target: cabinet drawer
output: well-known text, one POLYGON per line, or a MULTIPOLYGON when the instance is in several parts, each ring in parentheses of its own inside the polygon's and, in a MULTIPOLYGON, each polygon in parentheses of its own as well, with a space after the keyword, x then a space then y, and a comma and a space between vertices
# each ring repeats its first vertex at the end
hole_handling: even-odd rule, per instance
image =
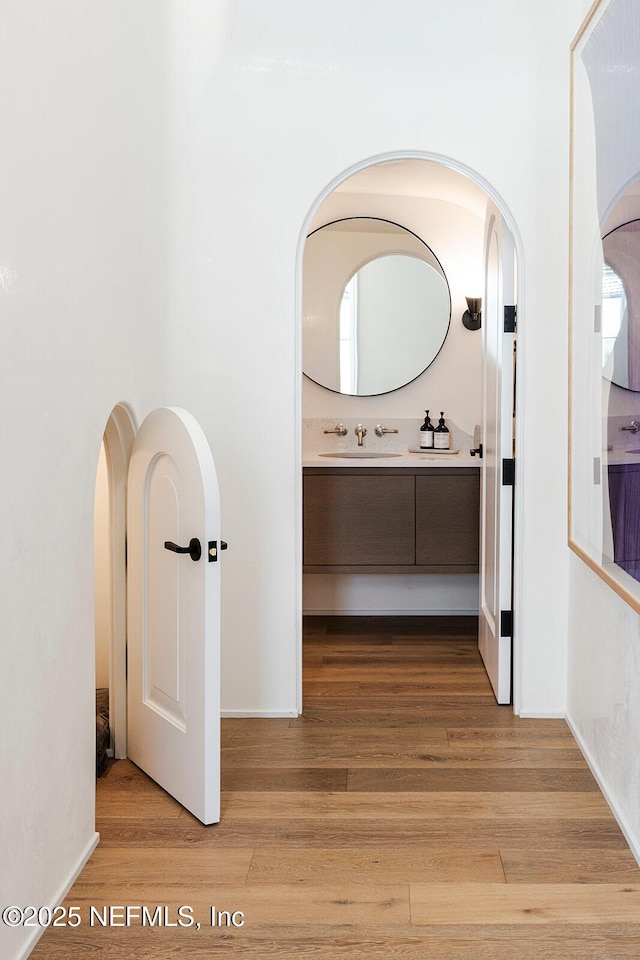
POLYGON ((471 565, 477 568, 479 563, 479 475, 455 475, 449 474, 416 477, 416 565, 471 565))
POLYGON ((304 565, 370 565, 415 564, 415 477, 411 475, 372 476, 336 475, 304 476, 304 565))

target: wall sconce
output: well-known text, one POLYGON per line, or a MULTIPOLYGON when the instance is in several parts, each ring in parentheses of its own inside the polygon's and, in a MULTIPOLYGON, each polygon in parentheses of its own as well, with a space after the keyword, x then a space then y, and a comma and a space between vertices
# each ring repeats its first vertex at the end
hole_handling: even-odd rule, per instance
POLYGON ((482 297, 466 297, 468 308, 464 313, 462 317, 463 326, 470 330, 476 330, 480 329, 481 323, 482 297))

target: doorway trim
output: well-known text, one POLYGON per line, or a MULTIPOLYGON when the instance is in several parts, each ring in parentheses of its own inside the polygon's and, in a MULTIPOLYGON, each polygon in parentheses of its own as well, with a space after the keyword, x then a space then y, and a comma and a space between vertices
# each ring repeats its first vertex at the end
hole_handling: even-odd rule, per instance
MULTIPOLYGON (((519 426, 516 431, 515 452, 516 462, 523 463, 522 413, 525 379, 522 361, 526 332, 524 297, 525 279, 524 249, 517 224, 507 205, 493 186, 472 168, 450 157, 424 151, 395 151, 376 155, 351 166, 334 178, 315 199, 306 216, 299 236, 296 260, 295 334, 296 342, 296 408, 295 413, 296 431, 295 442, 296 462, 298 466, 296 488, 296 632, 297 712, 302 714, 302 495, 302 293, 304 248, 311 224, 321 205, 336 188, 351 176, 369 167, 391 161, 408 160, 424 160, 440 164, 467 177, 483 190, 497 207, 514 239, 517 267, 518 341, 519 366, 515 392, 516 420, 519 426)), ((522 653, 522 586, 521 571, 522 561, 523 499, 522 482, 514 485, 513 582, 513 712, 519 716, 521 707, 523 658, 522 653)))
POLYGON ((125 401, 115 405, 107 421, 103 436, 106 459, 109 497, 109 565, 111 576, 111 631, 109 657, 109 709, 114 757, 120 759, 127 757, 127 697, 126 674, 127 637, 126 537, 127 517, 127 480, 130 456, 138 426, 135 414, 125 401))

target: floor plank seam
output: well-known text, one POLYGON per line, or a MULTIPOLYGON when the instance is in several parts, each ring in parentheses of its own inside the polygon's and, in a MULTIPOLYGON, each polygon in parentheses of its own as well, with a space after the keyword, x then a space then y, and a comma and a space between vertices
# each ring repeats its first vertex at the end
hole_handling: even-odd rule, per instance
POLYGON ((249 884, 249 876, 251 872, 253 867, 256 854, 256 850, 255 846, 252 850, 252 852, 244 879, 245 886, 249 884))
POLYGON ((503 855, 501 849, 498 849, 498 856, 499 856, 505 884, 508 883, 507 874, 505 867, 503 855))

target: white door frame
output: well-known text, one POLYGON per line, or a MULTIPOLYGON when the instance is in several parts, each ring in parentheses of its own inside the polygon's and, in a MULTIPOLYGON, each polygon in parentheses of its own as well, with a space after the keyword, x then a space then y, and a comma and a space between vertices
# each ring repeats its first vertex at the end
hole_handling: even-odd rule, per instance
POLYGON ((505 636, 502 629, 501 611, 512 611, 513 485, 505 485, 501 467, 513 456, 513 392, 515 331, 510 333, 504 330, 506 305, 515 305, 514 262, 513 240, 499 211, 489 202, 486 212, 484 254, 485 294, 482 322, 483 350, 483 384, 481 438, 483 450, 481 473, 479 621, 478 646, 498 704, 507 704, 512 702, 512 630, 505 636))
MULTIPOLYGON (((296 541, 298 577, 296 591, 297 625, 298 634, 296 646, 297 712, 302 713, 302 462, 302 290, 304 245, 313 220, 320 206, 333 191, 348 178, 367 168, 384 162, 403 160, 425 160, 437 163, 463 174, 484 190, 501 214, 514 239, 517 264, 518 352, 520 360, 526 348, 525 302, 524 297, 525 271, 524 249, 516 222, 505 202, 492 185, 473 169, 451 158, 433 153, 417 151, 400 151, 377 155, 352 166, 332 180, 318 196, 310 210, 302 227, 298 242, 296 274, 297 278, 296 301, 296 356, 297 360, 296 381, 296 460, 299 466, 296 493, 296 541)), ((514 537, 513 585, 514 611, 513 633, 513 709, 515 714, 520 714, 523 663, 522 650, 522 586, 521 582, 523 513, 522 485, 518 484, 514 489, 514 537)), ((519 426, 516 432, 515 458, 522 463, 523 437, 521 412, 524 395, 524 365, 520 361, 516 386, 516 420, 519 426)))
POLYGON ((111 579, 111 631, 109 657, 109 705, 110 725, 115 758, 119 759, 127 757, 127 697, 126 674, 127 622, 126 565, 126 517, 127 479, 130 456, 138 426, 134 413, 126 403, 119 403, 113 409, 106 424, 103 439, 106 457, 109 498, 108 538, 111 579))

